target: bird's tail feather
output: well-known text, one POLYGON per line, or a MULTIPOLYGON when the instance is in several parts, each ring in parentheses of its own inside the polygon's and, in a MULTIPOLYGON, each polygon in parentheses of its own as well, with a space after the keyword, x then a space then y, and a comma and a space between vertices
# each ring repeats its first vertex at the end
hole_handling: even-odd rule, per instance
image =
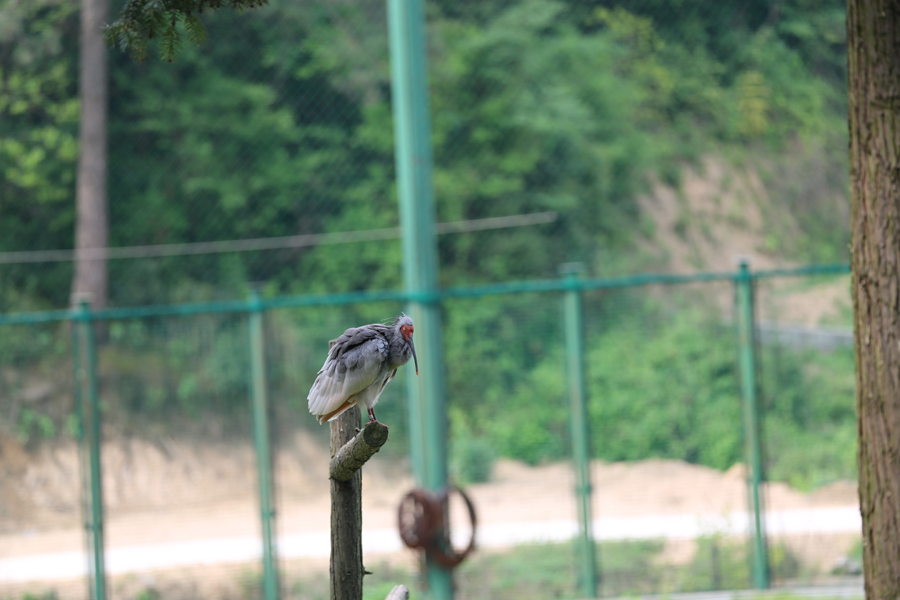
POLYGON ((351 397, 342 404, 336 409, 324 415, 318 416, 318 423, 323 424, 326 422, 334 420, 344 412, 352 407, 355 403, 351 397))

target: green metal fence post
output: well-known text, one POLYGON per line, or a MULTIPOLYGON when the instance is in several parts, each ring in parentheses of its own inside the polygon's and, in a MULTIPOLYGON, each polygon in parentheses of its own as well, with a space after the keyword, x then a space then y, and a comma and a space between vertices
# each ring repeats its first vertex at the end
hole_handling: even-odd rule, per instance
MULTIPOLYGON (((400 208, 405 288, 412 296, 408 310, 415 323, 415 337, 422 375, 409 374, 410 442, 414 473, 417 484, 433 491, 443 488, 447 481, 447 420, 444 391, 442 347, 437 278, 438 267, 432 175, 431 133, 428 102, 424 7, 423 0, 387 0, 391 59, 392 99, 395 140, 395 157, 400 208)), ((428 557, 426 561, 426 573, 429 596, 436 600, 450 600, 453 596, 451 571, 428 557)))
POLYGON ((84 477, 89 498, 90 512, 85 515, 85 527, 87 542, 90 588, 90 595, 93 600, 106 600, 104 518, 102 483, 101 448, 101 426, 94 326, 89 303, 81 299, 75 316, 77 332, 73 332, 73 360, 75 371, 75 398, 79 421, 80 435, 87 444, 87 461, 88 477, 84 477), (85 415, 83 399, 86 390, 90 415, 85 415))
POLYGON ((568 263, 560 266, 560 271, 570 285, 564 294, 563 308, 569 405, 569 418, 572 441, 572 454, 576 480, 576 491, 579 526, 579 535, 577 539, 577 548, 579 564, 579 586, 583 597, 597 598, 598 578, 596 548, 593 536, 592 501, 592 492, 590 468, 590 430, 588 416, 584 356, 582 293, 577 284, 579 275, 585 267, 580 263, 568 263))
POLYGON ((748 496, 753 537, 751 541, 752 571, 753 586, 757 589, 765 589, 769 587, 767 544, 765 530, 763 500, 760 489, 763 478, 760 411, 757 394, 757 376, 756 333, 753 279, 751 275, 748 261, 741 258, 736 284, 737 289, 739 364, 741 376, 741 393, 743 404, 743 417, 745 437, 745 451, 748 468, 748 496))
POLYGON ((248 300, 251 361, 252 395, 252 412, 255 452, 256 452, 261 525, 263 544, 263 596, 265 600, 278 600, 280 593, 275 555, 275 542, 273 538, 274 511, 272 505, 271 451, 269 441, 264 328, 264 309, 258 290, 253 290, 248 300))

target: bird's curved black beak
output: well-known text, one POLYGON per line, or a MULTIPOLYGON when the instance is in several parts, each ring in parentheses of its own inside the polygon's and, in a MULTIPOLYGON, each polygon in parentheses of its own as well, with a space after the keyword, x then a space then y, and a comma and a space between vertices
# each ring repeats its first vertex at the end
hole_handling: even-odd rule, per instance
POLYGON ((418 375, 418 371, 417 358, 415 348, 412 337, 411 335, 408 341, 409 341, 410 347, 413 355, 416 373, 416 375, 418 375))

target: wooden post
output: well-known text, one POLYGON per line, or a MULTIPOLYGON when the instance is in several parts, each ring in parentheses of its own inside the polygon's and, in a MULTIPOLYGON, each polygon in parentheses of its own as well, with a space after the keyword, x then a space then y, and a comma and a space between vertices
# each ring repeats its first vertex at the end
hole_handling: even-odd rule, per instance
POLYGON ((331 557, 330 566, 331 600, 362 600, 364 569, 362 555, 361 533, 362 527, 361 500, 361 467, 387 441, 388 427, 377 422, 367 424, 365 428, 357 433, 360 422, 360 411, 355 405, 331 423, 331 452, 332 458, 330 468, 332 508, 331 515, 331 557))
MULTIPOLYGON (((331 600, 358 600, 362 598, 363 571, 361 537, 362 516, 361 511, 361 471, 357 470, 348 481, 337 481, 331 478, 331 496, 332 500, 331 521, 331 555, 330 566, 331 600)), ((333 458, 344 445, 352 439, 360 422, 360 410, 354 406, 331 423, 331 450, 333 458)))

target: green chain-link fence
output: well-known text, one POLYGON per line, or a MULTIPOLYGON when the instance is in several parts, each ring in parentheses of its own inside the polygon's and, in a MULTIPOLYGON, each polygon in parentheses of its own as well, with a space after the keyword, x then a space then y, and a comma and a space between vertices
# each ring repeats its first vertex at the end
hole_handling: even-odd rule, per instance
MULTIPOLYGON (((824 277, 828 286, 846 289, 845 266, 770 272, 530 281, 483 287, 449 288, 443 292, 448 409, 451 417, 451 473, 466 485, 480 513, 480 551, 457 571, 457 597, 584 596, 591 573, 604 596, 838 582, 852 565, 859 528, 853 493, 852 355, 844 329, 787 327, 732 309, 742 290, 755 286, 764 316, 793 288, 824 277), (571 422, 579 409, 586 417, 588 453, 579 459, 571 422), (584 393, 572 395, 571 351, 584 363, 584 393), (756 411, 748 410, 746 356, 755 360, 756 411), (759 448, 748 447, 747 424, 759 418, 759 448), (582 353, 566 339, 573 324, 583 334, 582 353), (580 526, 582 501, 589 506, 590 529, 580 526), (581 297, 582 310, 574 314, 566 296, 581 297), (477 321, 479 313, 504 315, 488 324, 477 321), (584 556, 585 543, 595 548, 593 568, 584 556), (760 534, 756 533, 753 498, 758 498, 760 534), (759 474, 746 468, 760 452, 759 474), (740 334, 745 322, 756 336, 740 334)), ((6 484, 9 516, 18 526, 4 534, 6 554, 0 561, 5 596, 15 597, 16 590, 73 592, 64 582, 100 571, 106 597, 223 595, 227 597, 313 597, 326 593, 328 538, 325 432, 307 413, 303 398, 331 337, 347 323, 368 322, 401 307, 402 294, 277 297, 226 303, 6 315, 4 395, 35 416, 21 419, 20 435, 58 439, 42 443, 43 481, 21 472, 6 484), (57 419, 39 414, 41 384, 47 396, 75 399, 57 419), (66 458, 73 447, 69 434, 80 440, 81 466, 66 458), (97 322, 105 323, 106 341, 95 345, 93 333, 97 322), (89 554, 80 554, 79 525, 87 535, 89 554), (271 531, 271 558, 265 559, 263 531, 271 531), (266 417, 270 436, 253 435, 266 417), (61 417, 68 432, 51 432, 61 417)), ((401 550, 392 511, 411 483, 404 457, 408 435, 402 370, 399 385, 392 385, 379 405, 379 417, 392 426, 392 438, 365 486, 364 540, 374 588, 396 580, 416 585, 412 555, 401 550)))

